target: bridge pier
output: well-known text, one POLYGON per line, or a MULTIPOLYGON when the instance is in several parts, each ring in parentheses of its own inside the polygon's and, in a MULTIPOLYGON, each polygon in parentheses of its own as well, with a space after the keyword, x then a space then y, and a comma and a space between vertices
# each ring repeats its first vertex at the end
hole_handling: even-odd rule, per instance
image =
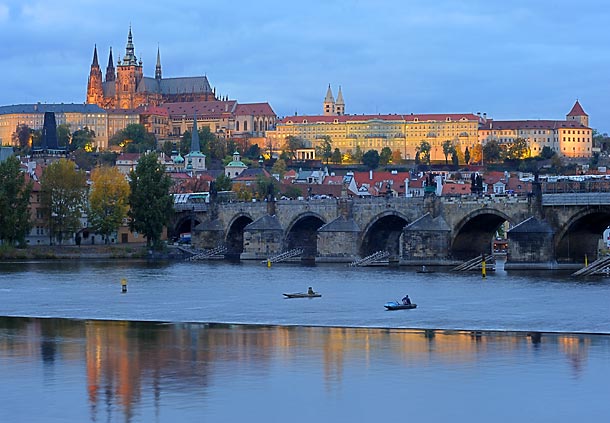
POLYGON ((545 220, 540 220, 535 217, 530 217, 507 232, 509 243, 507 254, 507 260, 504 266, 505 269, 553 269, 557 268, 553 244, 554 232, 550 225, 545 220))
POLYGON ((243 260, 264 260, 271 256, 279 254, 283 251, 284 230, 276 216, 266 215, 245 226, 244 230, 243 245, 243 251, 239 257, 243 260))
POLYGON ((358 258, 359 254, 358 247, 361 230, 353 219, 343 216, 339 217, 318 229, 317 244, 317 253, 316 262, 352 262, 358 258))
POLYGON ((401 239, 401 245, 400 264, 407 265, 452 265, 456 263, 450 255, 451 230, 446 222, 441 216, 434 218, 428 213, 423 216, 404 228, 401 239))

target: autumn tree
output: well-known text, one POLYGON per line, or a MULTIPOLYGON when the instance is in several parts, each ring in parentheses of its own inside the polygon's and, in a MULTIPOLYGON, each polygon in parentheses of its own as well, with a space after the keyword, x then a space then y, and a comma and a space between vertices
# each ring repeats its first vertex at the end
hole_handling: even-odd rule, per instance
POLYGON ((509 143, 507 147, 506 154, 506 158, 509 159, 516 160, 524 158, 530 156, 530 151, 527 142, 524 138, 517 138, 509 143))
POLYGON ((17 145, 21 151, 27 151, 31 148, 32 144, 32 131, 30 127, 26 124, 17 124, 15 131, 12 135, 12 141, 13 145, 17 145))
POLYGON ((391 160, 393 164, 400 164, 402 161, 403 160, 401 151, 398 149, 397 149, 392 152, 392 156, 391 160))
POLYGON ((86 176, 83 171, 77 171, 74 162, 65 159, 61 159, 44 169, 41 179, 41 206, 49 225, 51 239, 55 239, 61 244, 64 240, 69 238, 80 229, 80 221, 85 206, 86 176))
POLYGON ((89 195, 89 211, 88 216, 91 227, 98 233, 104 237, 106 243, 108 243, 110 235, 118 230, 124 218, 127 216, 129 196, 129 184, 125 178, 116 167, 99 167, 94 169, 91 176, 92 182, 92 186, 89 195))
POLYGON ((502 153, 501 148, 499 144, 496 140, 489 140, 483 147, 482 152, 483 160, 490 163, 497 162, 500 160, 502 153))
POLYGON ((17 244, 21 246, 25 246, 25 238, 31 228, 30 215, 28 210, 31 190, 32 190, 32 181, 26 182, 25 175, 20 169, 20 161, 12 155, 4 161, 0 163, 0 243, 5 243, 12 246, 17 244))
POLYGON ((130 209, 128 213, 130 220, 130 229, 142 233, 146 238, 148 247, 161 249, 161 236, 164 226, 168 224, 173 212, 173 199, 169 191, 171 184, 171 179, 165 172, 163 165, 158 160, 154 151, 141 156, 135 170, 130 173, 130 190, 129 201, 130 209))

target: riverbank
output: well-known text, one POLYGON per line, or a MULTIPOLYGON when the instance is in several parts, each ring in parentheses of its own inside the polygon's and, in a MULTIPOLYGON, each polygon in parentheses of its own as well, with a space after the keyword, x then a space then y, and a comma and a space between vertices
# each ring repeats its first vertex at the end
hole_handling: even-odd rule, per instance
POLYGON ((60 246, 29 246, 23 249, 17 248, 11 248, 4 246, 0 248, 0 259, 29 260, 64 259, 136 259, 159 258, 174 258, 181 253, 170 246, 165 251, 152 253, 147 248, 145 243, 140 244, 87 245, 75 246, 74 245, 60 246))

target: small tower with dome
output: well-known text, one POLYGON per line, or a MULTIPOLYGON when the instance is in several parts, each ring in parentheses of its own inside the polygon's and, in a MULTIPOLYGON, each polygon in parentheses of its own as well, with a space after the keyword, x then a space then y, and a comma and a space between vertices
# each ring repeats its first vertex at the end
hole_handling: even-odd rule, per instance
POLYGON ((225 166, 225 175, 230 178, 234 178, 240 175, 243 171, 247 169, 247 167, 240 159, 240 155, 238 151, 233 152, 233 160, 225 166))

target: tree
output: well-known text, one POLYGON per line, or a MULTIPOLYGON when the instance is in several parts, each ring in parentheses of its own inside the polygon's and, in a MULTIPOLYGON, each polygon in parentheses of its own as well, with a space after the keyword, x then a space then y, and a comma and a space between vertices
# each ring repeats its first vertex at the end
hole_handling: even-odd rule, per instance
POLYGON ((25 175, 20 169, 20 160, 11 155, 4 161, 0 163, 0 242, 12 245, 18 244, 21 246, 25 246, 25 237, 31 228, 30 215, 28 208, 33 182, 26 182, 25 175))
POLYGON ((555 156, 555 152, 548 146, 544 146, 541 151, 539 155, 542 159, 547 160, 553 157, 554 154, 555 156))
POLYGON ((69 150, 74 151, 78 149, 84 150, 91 153, 94 149, 95 132, 85 127, 83 129, 75 131, 72 135, 71 142, 69 150))
POLYGON ((130 191, 129 201, 130 209, 128 213, 130 220, 130 229, 142 233, 146 238, 148 247, 160 249, 161 245, 161 236, 164 226, 168 224, 173 212, 173 199, 169 193, 169 189, 172 183, 170 177, 166 174, 162 164, 158 160, 154 151, 141 156, 135 170, 130 173, 130 191))
POLYGON ((479 143, 480 144, 475 144, 471 150, 470 151, 470 159, 469 163, 482 163, 483 157, 483 146, 479 143))
POLYGON ((299 149, 304 147, 304 142, 300 138, 290 135, 285 138, 283 150, 287 152, 291 160, 297 160, 296 151, 299 149))
POLYGON ((59 126, 58 124, 56 129, 57 135, 58 145, 62 147, 69 147, 71 142, 72 135, 70 129, 70 124, 60 124, 59 126))
POLYGON ((454 148, 453 151, 451 153, 451 158, 453 167, 457 170, 459 167, 459 159, 457 151, 454 148))
POLYGON ((156 139, 154 135, 147 132, 144 126, 140 124, 129 124, 122 130, 113 135, 109 141, 109 145, 117 145, 123 148, 123 151, 130 153, 152 151, 156 149, 156 139))
POLYGON ((332 163, 337 164, 341 164, 342 162, 342 156, 341 152, 339 148, 335 148, 331 157, 331 159, 332 163))
POLYGON ((267 199, 270 200, 274 197, 275 193, 279 191, 279 182, 275 178, 258 175, 256 182, 255 193, 254 193, 259 200, 267 199))
POLYGON ((522 138, 517 138, 508 144, 506 154, 506 159, 513 160, 517 160, 522 159, 529 156, 530 151, 526 140, 522 138))
POLYGON ((92 181, 92 185, 89 195, 89 211, 88 216, 91 227, 98 233, 104 237, 106 243, 108 243, 110 235, 117 231, 123 220, 127 216, 129 196, 129 184, 125 178, 116 167, 99 167, 93 170, 91 177, 92 181))
POLYGON ((376 151, 378 150, 371 150, 373 149, 369 150, 363 155, 362 159, 362 163, 370 169, 376 169, 379 165, 380 161, 380 157, 378 152, 376 151))
POLYGON ((231 191, 232 189, 232 182, 231 178, 222 173, 216 178, 215 182, 215 186, 218 192, 219 191, 231 191))
POLYGON ((501 159, 501 150, 500 146, 496 140, 489 140, 483 147, 483 160, 490 163, 497 162, 501 159))
POLYGON ((392 158, 392 151, 389 147, 385 146, 387 147, 383 147, 379 155, 379 163, 383 166, 389 164, 392 158))
POLYGON ((359 145, 358 144, 355 148, 354 152, 352 154, 352 161, 355 163, 362 163, 363 155, 363 153, 359 145))
POLYGON ((330 136, 326 135, 321 138, 321 143, 319 147, 317 149, 322 159, 326 161, 327 165, 332 155, 332 140, 330 136))
POLYGON ((258 144, 252 144, 246 151, 244 155, 248 158, 252 160, 257 160, 261 153, 260 146, 259 148, 258 144))
POLYGON ((397 149, 392 152, 392 156, 391 160, 393 164, 398 164, 402 163, 402 154, 400 150, 397 149))
POLYGON ((18 124, 15 131, 12 135, 12 143, 17 145, 21 151, 27 151, 31 148, 32 144, 32 131, 27 124, 18 124))
POLYGON ((420 153, 419 154, 419 158, 421 163, 430 165, 430 156, 431 146, 429 142, 425 141, 421 141, 421 142, 416 148, 416 152, 420 153))
POLYGON ((282 159, 278 159, 273 165, 272 169, 271 170, 272 174, 279 174, 280 178, 282 178, 286 171, 287 167, 287 166, 286 162, 282 159))
POLYGON ((450 140, 447 140, 442 143, 442 148, 445 159, 445 164, 448 165, 448 156, 454 151, 453 144, 450 140))
POLYGON ((466 146, 464 153, 464 162, 468 165, 470 163, 471 155, 468 146, 466 146))
POLYGON ((48 221, 51 240, 55 239, 61 244, 64 239, 69 239, 74 233, 80 229, 80 220, 83 214, 86 189, 86 177, 85 172, 76 170, 74 163, 65 159, 61 159, 49 165, 43 172, 41 179, 41 203, 42 209, 48 221))

